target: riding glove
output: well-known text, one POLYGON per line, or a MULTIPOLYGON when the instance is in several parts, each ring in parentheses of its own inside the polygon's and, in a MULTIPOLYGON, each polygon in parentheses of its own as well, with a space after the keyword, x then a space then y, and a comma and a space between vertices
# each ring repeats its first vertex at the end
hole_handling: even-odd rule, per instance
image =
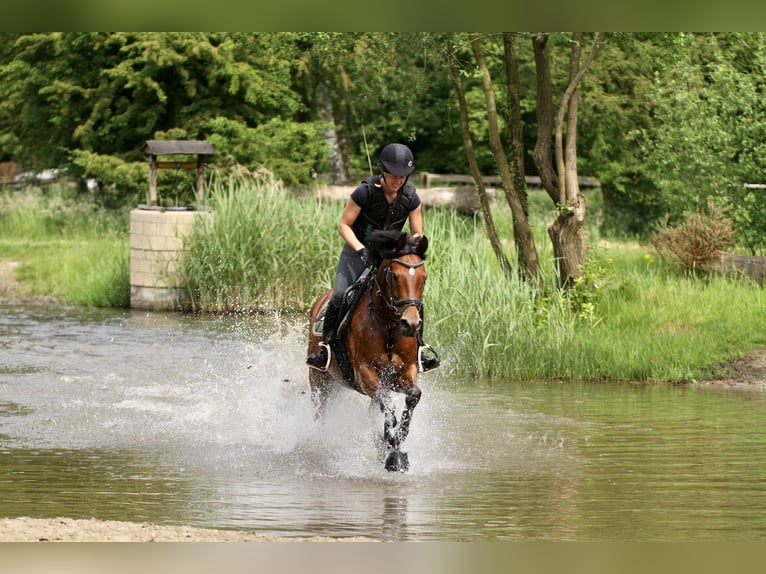
POLYGON ((364 263, 366 267, 372 270, 376 267, 373 260, 372 255, 369 250, 365 247, 358 249, 357 252, 364 263))

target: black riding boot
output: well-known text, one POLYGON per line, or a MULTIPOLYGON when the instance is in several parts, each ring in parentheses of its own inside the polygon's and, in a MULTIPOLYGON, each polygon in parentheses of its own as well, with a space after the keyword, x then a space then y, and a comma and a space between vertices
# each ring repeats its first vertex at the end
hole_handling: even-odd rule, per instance
POLYGON ((307 358, 306 363, 312 368, 322 371, 326 371, 329 366, 330 360, 330 343, 334 337, 339 317, 339 310, 331 301, 328 302, 323 323, 322 340, 319 344, 319 349, 316 353, 310 354, 307 358))
POLYGON ((424 373, 435 369, 441 366, 441 361, 435 350, 429 345, 423 343, 422 340, 419 340, 418 357, 418 365, 420 372, 424 373))
MULTIPOLYGON (((421 321, 421 325, 417 335, 418 349, 418 368, 420 372, 424 373, 435 369, 441 366, 441 360, 435 350, 429 345, 424 343, 423 338, 423 324, 421 321)), ((421 318, 424 319, 424 310, 421 310, 421 318)))

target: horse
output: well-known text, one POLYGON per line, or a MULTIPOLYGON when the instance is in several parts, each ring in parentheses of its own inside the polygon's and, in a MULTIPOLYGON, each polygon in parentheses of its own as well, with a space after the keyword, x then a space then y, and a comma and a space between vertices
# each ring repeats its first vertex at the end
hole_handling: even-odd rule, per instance
MULTIPOLYGON (((426 281, 425 258, 429 240, 424 236, 411 236, 405 233, 386 231, 373 231, 367 236, 366 245, 380 263, 363 282, 363 290, 355 307, 346 318, 341 319, 337 339, 331 346, 331 360, 326 372, 309 368, 311 396, 317 418, 322 418, 330 391, 338 384, 371 398, 371 407, 378 406, 383 415, 383 447, 388 453, 385 459, 385 470, 405 472, 409 469, 408 455, 400 449, 408 435, 414 410, 421 398, 421 390, 417 385, 420 368, 420 334, 423 324, 423 293, 426 281), (404 393, 405 405, 398 422, 393 402, 393 393, 404 393)), ((332 293, 330 289, 315 300, 310 312, 308 353, 315 353, 321 340, 321 331, 315 324, 332 293)))

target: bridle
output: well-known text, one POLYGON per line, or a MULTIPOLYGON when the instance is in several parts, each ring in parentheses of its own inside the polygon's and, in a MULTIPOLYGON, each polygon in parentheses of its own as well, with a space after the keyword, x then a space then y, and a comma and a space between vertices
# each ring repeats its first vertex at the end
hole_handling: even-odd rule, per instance
MULTIPOLYGON (((371 285, 371 290, 375 286, 376 293, 375 294, 379 300, 383 301, 387 310, 393 318, 385 317, 381 317, 385 322, 390 323, 398 322, 402 317, 405 308, 414 305, 422 316, 423 304, 422 298, 411 298, 393 299, 393 278, 392 263, 397 263, 408 268, 410 273, 414 274, 416 268, 424 265, 425 260, 414 262, 409 262, 396 258, 390 260, 384 271, 385 282, 387 287, 388 297, 384 296, 383 291, 376 274, 371 285)), ((374 307, 374 302, 375 298, 371 292, 370 304, 371 312, 374 307)))

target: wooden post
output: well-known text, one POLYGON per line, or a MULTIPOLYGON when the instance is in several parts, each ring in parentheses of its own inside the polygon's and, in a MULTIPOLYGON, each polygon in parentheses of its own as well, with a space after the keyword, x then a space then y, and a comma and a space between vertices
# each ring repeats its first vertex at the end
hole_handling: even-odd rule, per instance
POLYGON ((149 206, 157 206, 157 174, 158 170, 157 161, 157 156, 151 153, 150 158, 150 171, 149 194, 149 206))
POLYGON ((204 160, 202 155, 197 155, 197 177, 196 184, 198 206, 204 206, 204 160))

